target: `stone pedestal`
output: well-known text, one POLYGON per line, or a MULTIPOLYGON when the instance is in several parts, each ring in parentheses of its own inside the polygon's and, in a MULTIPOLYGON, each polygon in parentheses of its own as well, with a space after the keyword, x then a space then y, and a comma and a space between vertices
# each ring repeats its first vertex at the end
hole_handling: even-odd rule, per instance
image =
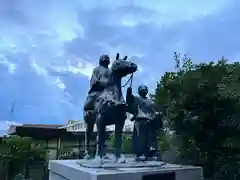
POLYGON ((140 167, 134 168, 130 167, 124 168, 125 167, 97 168, 93 168, 83 167, 77 164, 76 160, 53 160, 49 162, 49 180, 203 180, 202 171, 202 167, 186 166, 170 164, 165 164, 160 167, 140 167))

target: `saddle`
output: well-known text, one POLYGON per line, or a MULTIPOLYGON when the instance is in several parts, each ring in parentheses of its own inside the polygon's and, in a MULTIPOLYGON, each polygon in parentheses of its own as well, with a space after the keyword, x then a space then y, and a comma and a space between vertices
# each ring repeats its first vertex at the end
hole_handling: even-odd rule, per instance
POLYGON ((123 98, 118 99, 116 93, 109 91, 105 91, 99 96, 98 96, 97 100, 96 98, 97 103, 104 105, 105 107, 108 106, 106 107, 111 107, 126 106, 126 104, 123 98))

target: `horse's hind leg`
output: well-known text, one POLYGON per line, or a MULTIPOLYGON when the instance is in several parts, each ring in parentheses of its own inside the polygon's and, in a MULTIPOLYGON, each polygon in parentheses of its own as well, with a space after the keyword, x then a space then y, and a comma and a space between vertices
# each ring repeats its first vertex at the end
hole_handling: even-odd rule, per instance
POLYGON ((95 117, 93 113, 91 112, 83 112, 85 113, 84 118, 86 124, 85 139, 85 154, 84 159, 89 159, 91 158, 90 153, 90 145, 91 135, 92 135, 95 122, 95 117))

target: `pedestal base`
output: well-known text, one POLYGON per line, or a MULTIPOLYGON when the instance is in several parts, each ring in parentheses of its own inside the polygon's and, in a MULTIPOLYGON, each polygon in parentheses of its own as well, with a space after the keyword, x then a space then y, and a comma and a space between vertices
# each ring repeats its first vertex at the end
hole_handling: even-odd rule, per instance
POLYGON ((186 166, 170 164, 166 164, 160 167, 140 167, 130 168, 132 167, 123 168, 119 167, 115 168, 91 168, 83 167, 76 163, 76 160, 53 160, 49 162, 49 180, 203 180, 202 171, 202 167, 186 166))

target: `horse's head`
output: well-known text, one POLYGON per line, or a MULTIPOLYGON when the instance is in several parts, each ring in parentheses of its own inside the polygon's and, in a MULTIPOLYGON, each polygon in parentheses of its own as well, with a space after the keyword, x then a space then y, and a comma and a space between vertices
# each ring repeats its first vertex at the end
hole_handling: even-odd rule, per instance
POLYGON ((126 56, 122 59, 120 59, 119 54, 119 52, 116 57, 116 59, 113 63, 111 68, 112 70, 112 72, 116 73, 120 76, 123 77, 129 75, 127 74, 131 74, 137 71, 137 65, 135 63, 128 61, 127 60, 127 56, 126 56))

